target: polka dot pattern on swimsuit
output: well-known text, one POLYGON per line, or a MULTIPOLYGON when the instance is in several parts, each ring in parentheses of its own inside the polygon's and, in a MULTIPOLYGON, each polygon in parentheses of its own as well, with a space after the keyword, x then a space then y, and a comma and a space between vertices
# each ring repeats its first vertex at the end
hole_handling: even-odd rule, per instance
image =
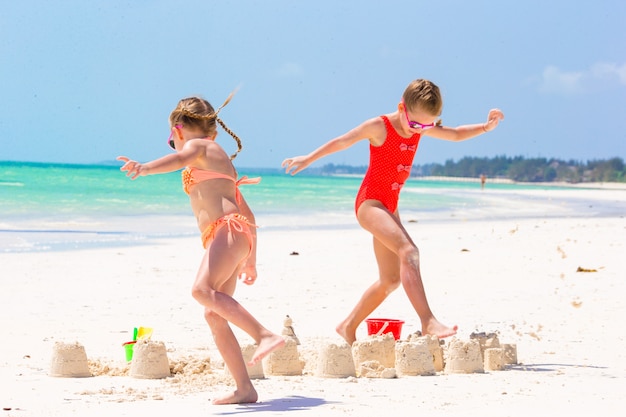
POLYGON ((369 199, 374 199, 382 202, 389 211, 394 212, 397 207, 400 191, 404 183, 408 179, 421 134, 416 134, 407 139, 400 136, 386 116, 381 116, 386 126, 387 134, 384 144, 378 147, 370 145, 370 161, 369 166, 358 193, 355 205, 357 211, 362 202, 369 199))

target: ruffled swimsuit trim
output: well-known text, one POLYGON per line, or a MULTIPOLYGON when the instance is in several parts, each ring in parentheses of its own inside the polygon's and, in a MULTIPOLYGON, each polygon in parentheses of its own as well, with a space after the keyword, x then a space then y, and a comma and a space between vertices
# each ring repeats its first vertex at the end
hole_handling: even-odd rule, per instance
POLYGON ((202 233, 201 239, 204 248, 206 249, 214 238, 218 230, 223 226, 227 226, 229 233, 238 232, 245 234, 249 242, 249 252, 247 256, 249 256, 253 247, 253 237, 251 227, 258 227, 249 221, 246 217, 238 213, 232 213, 224 216, 209 225, 202 233))
POLYGON ((242 199, 239 187, 240 185, 251 184, 256 184, 261 181, 261 177, 250 178, 244 176, 237 180, 229 175, 213 171, 205 170, 193 167, 187 167, 182 172, 182 177, 183 189, 185 193, 189 194, 191 187, 201 182, 212 179, 227 179, 233 181, 236 187, 236 199, 238 204, 240 204, 242 199))

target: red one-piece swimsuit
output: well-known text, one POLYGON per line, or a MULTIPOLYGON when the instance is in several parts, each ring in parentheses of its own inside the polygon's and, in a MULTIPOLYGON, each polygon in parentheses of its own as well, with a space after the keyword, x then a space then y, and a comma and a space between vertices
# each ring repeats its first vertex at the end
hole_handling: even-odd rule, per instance
POLYGON ((415 134, 408 138, 404 138, 398 134, 387 117, 382 115, 387 133, 384 143, 378 147, 370 144, 370 160, 368 169, 363 180, 355 201, 355 211, 357 212, 363 201, 371 199, 380 201, 393 214, 397 209, 400 190, 409 176, 416 150, 419 142, 420 134, 415 134))

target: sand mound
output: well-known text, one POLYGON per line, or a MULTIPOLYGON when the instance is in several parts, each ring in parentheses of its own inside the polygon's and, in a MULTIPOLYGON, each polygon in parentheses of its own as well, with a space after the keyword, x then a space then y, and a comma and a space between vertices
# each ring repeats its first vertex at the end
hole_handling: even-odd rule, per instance
POLYGON ((380 336, 370 336, 363 340, 354 342, 352 346, 352 353, 357 376, 366 376, 360 372, 364 370, 366 374, 372 375, 372 362, 378 363, 381 367, 393 369, 395 366, 395 346, 396 342, 391 332, 380 336), (368 363, 366 367, 362 369, 362 364, 368 363))
POLYGON ((54 344, 49 375, 55 377, 90 377, 91 375, 85 349, 82 345, 77 342, 71 343, 57 342, 54 344))
POLYGON ((435 371, 434 360, 426 339, 422 338, 415 341, 407 342, 397 342, 395 348, 395 367, 398 374, 400 376, 434 375, 435 371))
POLYGON ((140 340, 135 344, 133 357, 130 369, 130 376, 135 378, 152 379, 158 379, 168 377, 171 375, 165 344, 161 342, 149 340, 140 340))
POLYGON ((293 338, 286 338, 285 345, 282 347, 272 352, 262 360, 264 375, 287 376, 291 376, 302 375, 302 371, 304 368, 304 361, 301 360, 299 355, 297 343, 293 338))
POLYGON ((446 353, 444 373, 480 373, 484 372, 483 361, 481 354, 480 344, 478 340, 474 339, 470 339, 469 341, 463 341, 453 337, 447 348, 446 353))
POLYGON ((334 344, 330 344, 324 347, 317 361, 317 367, 315 372, 315 376, 329 378, 337 378, 356 377, 356 371, 351 348, 346 342, 340 345, 334 344))

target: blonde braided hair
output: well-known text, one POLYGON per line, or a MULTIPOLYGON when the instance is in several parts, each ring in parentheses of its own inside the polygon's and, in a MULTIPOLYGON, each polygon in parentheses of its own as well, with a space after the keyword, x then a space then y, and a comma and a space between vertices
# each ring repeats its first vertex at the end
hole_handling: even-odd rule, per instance
MULTIPOLYGON (((443 106, 443 99, 439 87, 431 81, 424 79, 416 79, 408 85, 403 94, 402 98, 408 110, 415 110, 416 108, 420 108, 430 114, 438 117, 441 114, 443 106)), ((440 118, 436 123, 437 126, 441 126, 442 122, 440 118)))
POLYGON ((234 154, 229 156, 232 161, 242 149, 242 143, 239 137, 231 130, 226 125, 218 116, 218 113, 231 101, 237 90, 233 90, 229 95, 221 106, 215 111, 213 107, 207 100, 199 97, 191 97, 180 100, 177 106, 170 115, 169 119, 171 127, 180 124, 185 125, 192 129, 197 129, 207 136, 215 135, 217 129, 216 122, 236 141, 238 149, 234 154))

